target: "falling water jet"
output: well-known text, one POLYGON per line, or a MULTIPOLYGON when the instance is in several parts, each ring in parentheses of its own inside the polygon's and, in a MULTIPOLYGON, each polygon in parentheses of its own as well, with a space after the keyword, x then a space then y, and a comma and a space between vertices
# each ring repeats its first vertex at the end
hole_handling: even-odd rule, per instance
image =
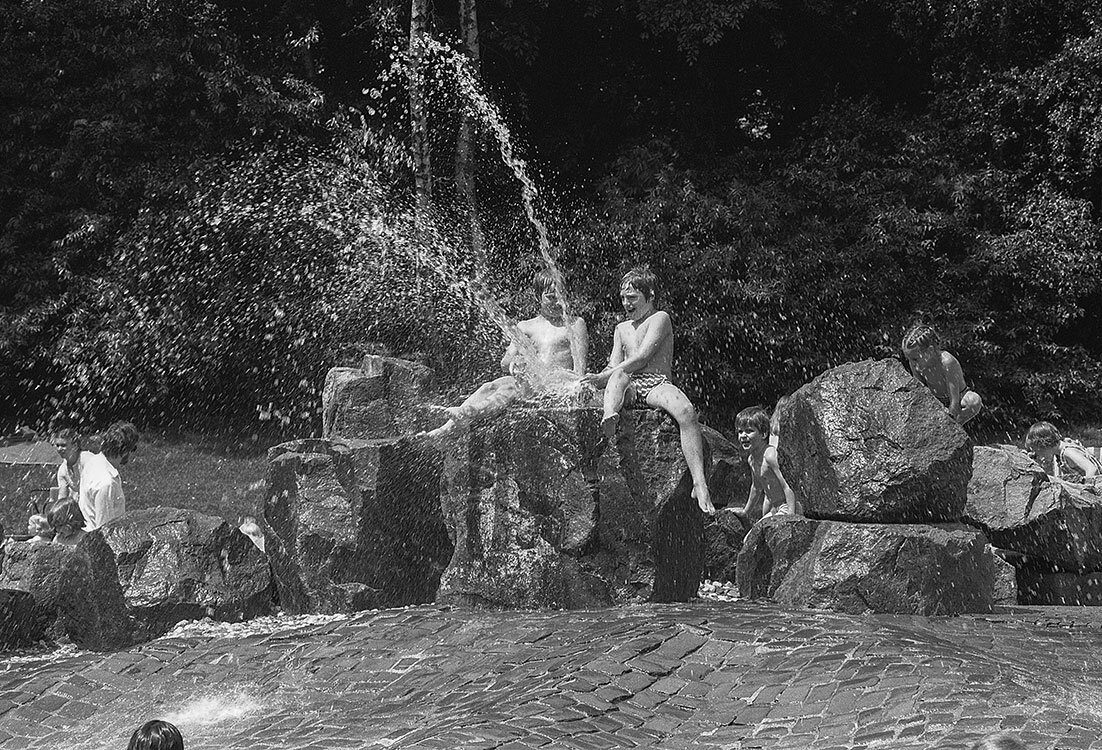
POLYGON ((515 155, 512 136, 499 110, 484 92, 480 79, 467 56, 438 40, 425 36, 420 43, 448 64, 455 76, 460 89, 466 97, 470 111, 489 127, 494 134, 502 160, 510 169, 520 184, 526 218, 536 231, 540 255, 547 269, 551 275, 556 298, 562 310, 563 318, 567 326, 572 352, 576 353, 580 347, 570 323, 573 319, 568 302, 564 277, 551 252, 551 244, 547 224, 540 216, 537 208, 539 193, 534 181, 528 174, 526 162, 515 155))

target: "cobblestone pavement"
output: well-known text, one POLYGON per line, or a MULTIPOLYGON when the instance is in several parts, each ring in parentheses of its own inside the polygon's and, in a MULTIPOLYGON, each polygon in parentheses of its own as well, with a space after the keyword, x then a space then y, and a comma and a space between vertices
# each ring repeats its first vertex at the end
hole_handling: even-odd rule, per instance
POLYGON ((15 748, 124 748, 131 729, 150 718, 170 718, 183 729, 189 748, 383 748, 673 748, 959 748, 1000 727, 1014 731, 1034 750, 1046 748, 1102 749, 1102 612, 1091 609, 1014 608, 997 615, 938 619, 789 612, 749 602, 702 602, 587 612, 481 613, 426 606, 332 618, 271 619, 242 626, 193 624, 151 643, 122 652, 10 659, 0 669, 0 746, 15 748))

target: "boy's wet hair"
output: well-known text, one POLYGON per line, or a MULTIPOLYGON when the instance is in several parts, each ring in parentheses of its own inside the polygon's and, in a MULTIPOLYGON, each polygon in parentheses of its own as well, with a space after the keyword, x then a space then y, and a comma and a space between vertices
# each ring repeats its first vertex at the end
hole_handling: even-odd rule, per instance
POLYGON ((132 735, 126 750, 184 750, 184 743, 182 735, 179 730, 174 724, 160 720, 151 720, 142 725, 132 735))
POLYGON ((637 290, 643 294, 648 301, 654 297, 657 284, 657 278, 648 266, 638 266, 633 268, 623 275, 620 286, 622 289, 629 286, 637 290))
POLYGON ((742 410, 736 415, 736 429, 741 429, 745 427, 755 430, 762 435, 767 437, 770 433, 770 415, 761 405, 756 405, 742 410))
POLYGON ((532 287, 538 296, 550 291, 554 291, 555 287, 555 281, 554 276, 550 270, 546 268, 541 268, 533 277, 532 287))
POLYGON ((105 431, 102 438, 101 451, 106 454, 117 455, 128 454, 136 451, 139 438, 139 433, 137 429, 132 423, 121 421, 111 424, 105 431))
POLYGON ((72 444, 79 446, 81 445, 81 435, 78 430, 70 427, 63 427, 52 431, 51 435, 53 439, 63 439, 72 444))
POLYGON ((1062 435, 1054 425, 1046 421, 1039 421, 1031 426, 1028 431, 1025 440, 1026 448, 1031 451, 1035 450, 1040 447, 1052 448, 1058 445, 1062 439, 1062 435))
POLYGON ((71 525, 77 529, 83 528, 86 522, 76 500, 65 499, 52 504, 47 511, 47 522, 52 529, 56 530, 66 525, 71 525))
POLYGON ((940 344, 940 337, 937 331, 930 325, 923 323, 917 323, 910 328, 903 338, 902 345, 902 349, 906 351, 929 346, 935 346, 940 344))

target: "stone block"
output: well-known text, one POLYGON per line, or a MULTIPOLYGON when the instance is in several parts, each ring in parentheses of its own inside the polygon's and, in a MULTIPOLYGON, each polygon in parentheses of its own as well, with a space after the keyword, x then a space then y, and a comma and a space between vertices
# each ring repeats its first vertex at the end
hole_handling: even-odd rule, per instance
POLYGON ((1047 569, 1040 565, 1027 563, 1018 567, 1017 584, 1020 604, 1030 605, 1089 606, 1102 606, 1102 572, 1098 572, 1083 574, 1047 569))
POLYGON ((107 650, 125 647, 134 642, 133 624, 127 612, 115 565, 114 553, 104 540, 101 529, 86 534, 75 547, 39 542, 15 542, 8 544, 5 569, 0 579, 0 588, 24 591, 34 598, 35 612, 47 637, 54 638, 66 635, 76 644, 91 650, 107 650))
POLYGON ((652 409, 624 411, 615 441, 602 446, 599 408, 514 407, 500 417, 478 423, 446 447, 442 507, 455 550, 441 581, 438 601, 493 608, 584 608, 643 601, 685 601, 695 596, 699 584, 703 553, 703 517, 691 495, 692 483, 681 453, 678 426, 663 413, 652 409))
POLYGON ((966 521, 983 529, 995 546, 1049 562, 1069 572, 1102 571, 1102 488, 1095 484, 1076 484, 1051 480, 1029 456, 1013 446, 976 447, 972 479, 969 484, 966 521))
POLYGON ((829 370, 798 390, 780 411, 781 433, 784 437, 778 449, 781 468, 809 517, 856 522, 895 523, 959 522, 966 503, 966 492, 971 468, 972 448, 968 436, 927 388, 909 374, 896 359, 854 362, 829 370))
POLYGON ((451 547, 441 515, 439 454, 405 439, 392 438, 375 440, 347 440, 307 439, 282 444, 269 450, 269 475, 262 525, 281 604, 287 613, 336 613, 433 601, 443 567, 451 554, 451 547))
POLYGON ((0 588, 0 651, 28 646, 37 642, 45 636, 47 621, 41 614, 36 606, 34 597, 28 592, 14 589, 0 588))
POLYGON ((139 637, 145 639, 165 633, 180 621, 208 618, 220 621, 236 622, 269 613, 274 593, 267 558, 245 535, 222 519, 191 510, 158 507, 130 512, 104 526, 101 531, 105 540, 114 553, 116 568, 128 611, 135 622, 139 637))
POLYGON ((1006 563, 994 555, 982 533, 963 525, 861 524, 783 516, 763 519, 747 535, 738 559, 738 582, 741 595, 752 599, 769 598, 784 606, 816 608, 857 614, 866 612, 931 615, 990 612, 995 605, 1009 601, 1006 563))
POLYGON ((322 395, 323 435, 332 438, 377 439, 412 433, 435 425, 424 407, 436 392, 435 377, 430 369, 418 363, 387 356, 366 355, 359 368, 341 367, 332 368, 327 375, 322 395))

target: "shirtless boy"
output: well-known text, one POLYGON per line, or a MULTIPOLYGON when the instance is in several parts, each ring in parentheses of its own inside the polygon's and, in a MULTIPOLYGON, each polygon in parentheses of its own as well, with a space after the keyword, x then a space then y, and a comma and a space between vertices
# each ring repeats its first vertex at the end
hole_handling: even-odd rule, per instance
POLYGON ((602 429, 607 439, 611 439, 617 429, 620 411, 626 401, 635 406, 648 406, 665 410, 678 423, 682 450, 693 481, 693 495, 701 511, 710 514, 715 512, 707 485, 704 464, 703 437, 695 409, 686 395, 670 381, 675 338, 669 314, 655 308, 654 296, 657 279, 649 269, 637 268, 626 273, 621 281, 620 298, 629 319, 617 325, 608 366, 600 373, 586 375, 585 380, 597 388, 604 388, 602 429))
POLYGON ((912 374, 931 390, 934 394, 948 409, 950 414, 962 426, 977 415, 982 408, 982 400, 978 394, 967 388, 960 363, 952 354, 941 349, 939 336, 933 328, 924 324, 916 324, 905 334, 902 344, 902 349, 910 367, 912 374))
POLYGON ((447 409, 450 417, 444 425, 421 435, 432 440, 447 438, 454 430, 478 419, 499 414, 516 401, 532 397, 550 380, 575 381, 584 373, 588 346, 588 332, 583 318, 574 317, 567 321, 555 292, 552 274, 545 270, 536 273, 533 288, 539 299, 539 312, 535 317, 518 322, 517 328, 526 352, 521 351, 516 342, 510 343, 501 360, 501 367, 507 374, 482 385, 459 406, 447 409), (528 357, 537 357, 539 373, 528 373, 528 357))
POLYGON ((731 511, 744 520, 748 519, 751 508, 756 501, 762 501, 762 518, 774 515, 796 515, 800 513, 795 495, 780 471, 776 448, 770 444, 771 421, 769 416, 762 407, 756 406, 742 410, 736 417, 736 426, 740 445, 746 453, 752 480, 750 491, 745 506, 731 511))

